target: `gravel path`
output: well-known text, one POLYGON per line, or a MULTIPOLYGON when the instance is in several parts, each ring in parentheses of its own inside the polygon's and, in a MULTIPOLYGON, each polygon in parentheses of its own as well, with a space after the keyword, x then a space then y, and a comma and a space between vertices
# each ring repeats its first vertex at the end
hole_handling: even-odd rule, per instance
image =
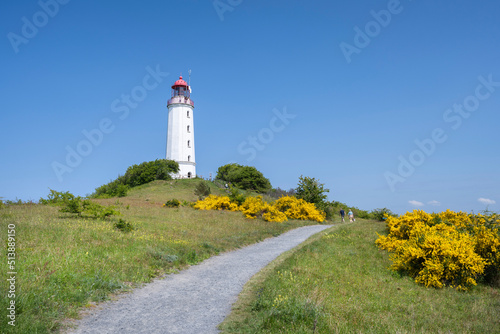
POLYGON ((171 333, 202 334, 219 333, 217 327, 231 311, 231 305, 235 302, 245 283, 255 274, 282 253, 295 247, 313 235, 329 227, 328 225, 316 225, 298 228, 281 235, 241 249, 215 256, 176 274, 172 274, 125 295, 117 301, 107 303, 101 308, 77 322, 78 328, 71 333, 78 334, 97 333, 101 334, 108 333, 171 333))

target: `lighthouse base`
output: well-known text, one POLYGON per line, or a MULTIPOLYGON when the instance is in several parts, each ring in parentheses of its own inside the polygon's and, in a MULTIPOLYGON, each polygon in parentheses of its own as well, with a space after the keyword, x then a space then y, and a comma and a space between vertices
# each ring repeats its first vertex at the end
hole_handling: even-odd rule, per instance
POLYGON ((196 164, 192 162, 178 162, 179 166, 179 172, 175 174, 171 174, 172 178, 177 179, 196 178, 196 164))

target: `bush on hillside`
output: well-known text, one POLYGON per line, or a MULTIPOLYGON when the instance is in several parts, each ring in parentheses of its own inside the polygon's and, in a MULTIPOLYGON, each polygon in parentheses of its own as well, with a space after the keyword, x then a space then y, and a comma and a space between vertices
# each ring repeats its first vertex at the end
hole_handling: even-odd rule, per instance
POLYGON ((75 196, 68 191, 64 192, 60 192, 53 190, 49 188, 50 192, 46 199, 42 198, 40 198, 39 203, 45 205, 53 204, 54 205, 61 205, 65 203, 67 201, 73 198, 75 196))
POLYGON ((370 213, 370 218, 375 219, 373 220, 383 221, 390 216, 394 217, 397 216, 397 215, 387 208, 377 208, 379 209, 372 210, 370 213))
POLYGON ((221 210, 238 211, 239 207, 237 203, 232 202, 228 196, 222 196, 210 195, 203 200, 201 200, 196 202, 193 207, 200 210, 221 210))
POLYGON ((231 201, 239 205, 243 205, 242 204, 246 199, 247 197, 238 189, 232 186, 230 186, 230 190, 229 197, 231 201))
POLYGON ((179 171, 178 163, 172 160, 158 159, 156 161, 144 162, 138 165, 132 165, 127 169, 125 174, 110 182, 97 188, 92 196, 93 198, 123 197, 126 196, 128 189, 134 187, 156 180, 168 180, 172 179, 171 174, 179 171))
POLYGON ((323 211, 317 209, 314 204, 290 196, 282 197, 271 204, 264 201, 260 195, 255 197, 251 196, 246 197, 243 203, 239 205, 227 196, 219 196, 211 195, 206 198, 195 203, 194 208, 202 210, 219 210, 242 211, 246 218, 254 219, 260 217, 267 221, 278 222, 282 222, 288 219, 312 220, 322 222, 326 219, 323 211))
POLYGON ((72 195, 72 196, 64 200, 61 207, 60 212, 62 212, 76 214, 80 217, 85 208, 88 204, 88 202, 83 200, 80 196, 76 197, 72 195))
POLYGON ((138 165, 134 165, 129 167, 126 172, 124 176, 125 182, 129 187, 133 187, 148 183, 155 180, 168 180, 172 179, 170 173, 177 173, 179 169, 178 163, 172 160, 160 159, 156 159, 158 160, 148 162, 144 162, 138 165))
POLYGON ((416 282, 426 286, 440 288, 446 286, 454 287, 459 290, 467 290, 481 280, 493 284, 498 281, 500 274, 500 215, 494 214, 487 216, 480 214, 475 215, 462 212, 454 212, 449 210, 436 214, 429 214, 420 210, 415 210, 399 217, 387 217, 387 226, 390 233, 386 236, 380 235, 376 242, 378 246, 391 252, 392 269, 409 275, 414 278, 416 282))
POLYGON ((362 210, 356 207, 354 207, 350 210, 352 210, 355 216, 356 217, 364 219, 369 219, 371 218, 371 214, 366 210, 362 210))
POLYGON ((44 200, 45 204, 52 204, 61 205, 60 212, 75 214, 79 216, 86 215, 95 218, 99 218, 103 219, 113 215, 118 215, 121 213, 112 206, 103 206, 88 199, 83 198, 79 196, 75 196, 68 192, 56 192, 51 190, 51 194, 49 194, 50 199, 44 200))
POLYGON ((324 210, 327 205, 327 197, 326 193, 329 192, 329 189, 324 188, 324 184, 319 183, 319 181, 314 178, 300 176, 298 185, 296 189, 295 197, 305 200, 306 202, 315 204, 318 209, 324 210))
POLYGON ((194 193, 200 200, 206 197, 211 194, 211 190, 209 185, 204 181, 200 181, 195 188, 194 193))
POLYGON ((119 219, 119 221, 114 223, 114 227, 118 230, 125 233, 133 231, 135 229, 132 224, 121 219, 119 219))
POLYGON ((311 220, 319 222, 323 222, 326 218, 326 214, 313 203, 308 202, 303 199, 299 199, 295 197, 286 196, 279 199, 275 201, 273 206, 278 210, 284 213, 288 218, 292 219, 307 220, 311 220))
POLYGON ((218 169, 216 178, 224 181, 233 185, 238 188, 245 190, 251 190, 255 191, 259 193, 265 193, 271 189, 271 184, 269 180, 263 176, 264 175, 254 167, 248 166, 243 166, 238 164, 232 163, 234 164, 229 164, 219 167, 218 169))
POLYGON ((181 204, 179 200, 175 199, 171 199, 173 200, 170 200, 163 204, 163 207, 178 208, 180 205, 181 204))

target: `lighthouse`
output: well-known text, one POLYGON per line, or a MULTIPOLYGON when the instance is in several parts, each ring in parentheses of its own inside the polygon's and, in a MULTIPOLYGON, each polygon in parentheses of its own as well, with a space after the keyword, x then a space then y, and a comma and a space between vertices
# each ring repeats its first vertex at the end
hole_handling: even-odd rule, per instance
POLYGON ((179 163, 179 172, 172 177, 177 178, 192 178, 196 177, 195 149, 194 136, 194 104, 190 97, 190 86, 183 79, 181 75, 178 80, 172 85, 172 94, 167 103, 168 113, 167 144, 166 153, 166 159, 173 160, 179 163))

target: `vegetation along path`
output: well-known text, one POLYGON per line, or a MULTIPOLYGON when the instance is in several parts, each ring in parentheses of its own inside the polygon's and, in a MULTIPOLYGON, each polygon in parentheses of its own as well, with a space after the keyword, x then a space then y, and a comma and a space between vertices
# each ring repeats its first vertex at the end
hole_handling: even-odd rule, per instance
POLYGON ((314 234, 332 226, 330 225, 313 225, 299 228, 250 246, 216 256, 177 274, 168 275, 165 279, 156 281, 127 295, 115 302, 108 303, 101 309, 78 322, 78 327, 73 333, 188 333, 192 334, 199 333, 207 334, 219 332, 217 327, 231 311, 231 306, 236 300, 245 283, 255 274, 282 253, 296 247, 314 234))

